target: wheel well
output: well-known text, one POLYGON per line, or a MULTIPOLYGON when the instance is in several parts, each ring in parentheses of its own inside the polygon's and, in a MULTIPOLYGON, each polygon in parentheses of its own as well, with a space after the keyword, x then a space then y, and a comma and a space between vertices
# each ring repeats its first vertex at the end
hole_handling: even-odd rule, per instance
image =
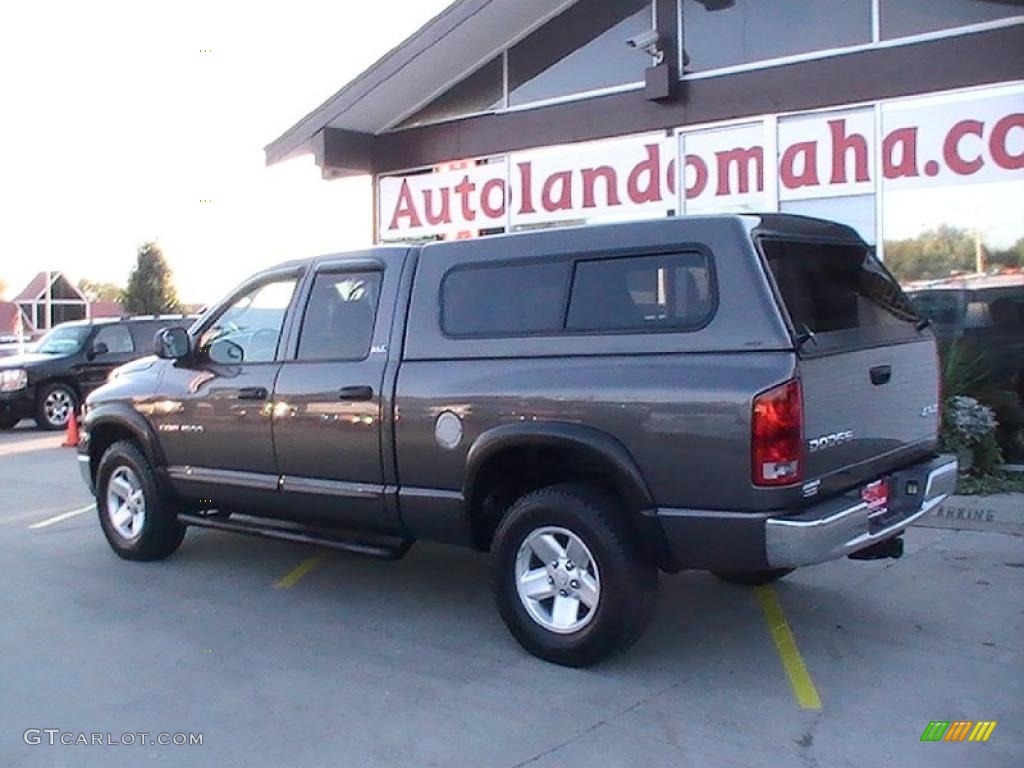
POLYGON ((95 482, 99 463, 103 455, 110 446, 116 442, 124 440, 132 442, 145 456, 145 449, 131 429, 122 425, 114 423, 108 423, 99 425, 90 430, 89 443, 90 468, 91 476, 95 482))
POLYGON ((547 486, 569 482, 585 482, 615 496, 620 503, 620 508, 628 512, 638 512, 628 500, 635 498, 634 489, 626 488, 609 460, 583 447, 576 448, 564 446, 528 445, 504 448, 488 459, 475 475, 468 499, 474 543, 481 550, 488 551, 494 534, 504 514, 515 500, 530 492, 547 486))

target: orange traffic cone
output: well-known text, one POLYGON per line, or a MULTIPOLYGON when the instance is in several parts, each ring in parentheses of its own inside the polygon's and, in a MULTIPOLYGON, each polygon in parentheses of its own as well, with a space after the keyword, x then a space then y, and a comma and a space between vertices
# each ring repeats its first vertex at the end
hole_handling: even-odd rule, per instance
POLYGON ((79 434, 76 411, 73 409, 70 414, 66 432, 66 436, 62 447, 77 447, 79 442, 79 434))

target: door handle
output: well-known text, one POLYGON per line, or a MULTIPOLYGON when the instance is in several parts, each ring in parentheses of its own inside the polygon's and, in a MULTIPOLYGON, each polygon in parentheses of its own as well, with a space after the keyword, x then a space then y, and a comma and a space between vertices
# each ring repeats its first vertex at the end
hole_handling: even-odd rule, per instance
POLYGON ((243 400, 266 400, 269 394, 267 389, 262 387, 242 387, 238 393, 238 399, 243 400))
POLYGON ((877 386, 886 384, 891 380, 892 369, 890 365, 881 365, 870 368, 870 375, 872 383, 877 386))
POLYGON ((365 386, 356 386, 344 387, 339 390, 339 399, 351 401, 367 401, 372 400, 374 395, 372 387, 363 385, 365 386))

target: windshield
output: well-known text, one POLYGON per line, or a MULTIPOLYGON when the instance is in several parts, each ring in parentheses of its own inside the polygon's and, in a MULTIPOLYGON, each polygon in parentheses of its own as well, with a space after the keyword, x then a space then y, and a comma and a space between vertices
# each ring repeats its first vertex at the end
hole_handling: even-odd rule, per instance
POLYGON ((55 355, 69 355, 77 353, 82 347, 91 330, 90 326, 58 326, 45 335, 39 343, 36 349, 39 353, 55 355))

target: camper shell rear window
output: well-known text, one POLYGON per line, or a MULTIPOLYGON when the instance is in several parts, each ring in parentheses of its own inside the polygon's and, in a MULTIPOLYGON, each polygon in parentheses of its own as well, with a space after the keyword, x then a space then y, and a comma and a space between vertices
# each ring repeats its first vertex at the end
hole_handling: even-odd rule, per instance
POLYGON ((801 340, 801 351, 814 353, 905 341, 919 336, 920 317, 897 281, 865 244, 775 238, 760 238, 758 244, 782 307, 788 316, 794 336, 801 340))

